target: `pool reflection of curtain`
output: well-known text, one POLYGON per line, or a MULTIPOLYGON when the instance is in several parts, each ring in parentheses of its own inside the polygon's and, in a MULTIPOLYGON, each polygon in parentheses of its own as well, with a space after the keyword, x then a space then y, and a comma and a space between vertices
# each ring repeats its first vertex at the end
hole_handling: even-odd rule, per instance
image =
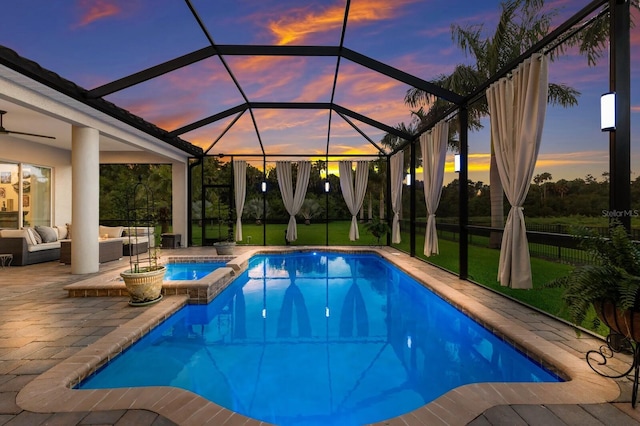
POLYGON ((243 287, 239 287, 235 295, 235 310, 234 333, 234 338, 238 338, 242 339, 246 338, 246 307, 245 298, 243 290, 243 287))
POLYGON ((369 320, 364 299, 356 281, 357 268, 349 261, 349 267, 351 271, 352 283, 344 298, 340 320, 340 337, 349 337, 353 335, 354 327, 354 317, 358 337, 365 337, 369 335, 369 320))
POLYGON ((295 282, 297 267, 297 258, 292 259, 287 259, 285 266, 288 272, 290 280, 290 284, 285 291, 281 308, 280 315, 278 319, 277 332, 277 337, 289 337, 292 335, 293 321, 293 310, 295 306, 298 329, 298 336, 303 337, 311 337, 311 326, 309 316, 304 297, 300 289, 295 282))
POLYGON ((365 337, 369 335, 369 321, 365 303, 360 290, 357 284, 353 283, 350 287, 345 296, 342 308, 340 320, 340 337, 349 337, 353 335, 354 327, 354 317, 358 337, 365 337))

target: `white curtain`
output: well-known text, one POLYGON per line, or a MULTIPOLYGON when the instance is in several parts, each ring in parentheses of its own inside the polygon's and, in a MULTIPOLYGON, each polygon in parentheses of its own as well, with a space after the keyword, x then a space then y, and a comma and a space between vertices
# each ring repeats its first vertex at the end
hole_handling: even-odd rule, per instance
POLYGON ((297 226, 295 216, 299 211, 305 199, 310 174, 311 166, 311 161, 297 161, 298 169, 295 193, 293 187, 291 161, 276 161, 276 169, 278 183, 282 196, 283 202, 287 211, 290 215, 286 236, 287 241, 293 242, 297 239, 297 226))
POLYGON ((546 56, 537 53, 520 65, 512 74, 512 78, 503 78, 491 85, 486 92, 490 112, 491 132, 499 175, 506 195, 511 205, 504 230, 499 264, 498 279, 502 285, 514 288, 532 288, 532 283, 530 259, 523 210, 523 206, 533 174, 539 149, 545 116, 548 91, 548 64, 546 56))
POLYGON ((343 160, 339 162, 340 183, 343 196, 345 201, 352 216, 352 220, 349 235, 350 241, 356 241, 359 237, 357 221, 357 214, 361 207, 363 202, 366 190, 368 178, 368 167, 369 161, 361 160, 356 162, 355 189, 352 177, 352 162, 343 160))
POLYGON ((246 169, 247 165, 245 160, 234 160, 233 162, 235 197, 235 203, 237 218, 236 224, 235 239, 237 241, 242 241, 243 238, 242 233, 242 222, 241 220, 244 207, 246 192, 246 169))
POLYGON ((390 162, 391 196, 392 209, 394 214, 392 224, 392 243, 397 244, 401 242, 400 225, 400 214, 402 198, 402 188, 404 169, 404 152, 399 152, 391 156, 390 162))
POLYGON ((438 207, 441 195, 443 183, 445 158, 447 149, 447 144, 449 128, 449 123, 445 121, 441 121, 434 126, 430 131, 422 134, 420 139, 423 167, 424 192, 428 216, 426 230, 424 248, 424 254, 428 257, 439 252, 435 214, 438 207))

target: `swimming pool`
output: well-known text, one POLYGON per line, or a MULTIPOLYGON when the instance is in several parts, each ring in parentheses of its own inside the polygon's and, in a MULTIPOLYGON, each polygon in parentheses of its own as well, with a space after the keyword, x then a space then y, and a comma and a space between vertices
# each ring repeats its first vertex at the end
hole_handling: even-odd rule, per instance
POLYGON ((211 261, 207 262, 194 262, 172 263, 166 264, 166 271, 164 280, 168 281, 187 280, 199 280, 213 271, 221 267, 225 266, 226 262, 222 261, 211 261))
POLYGON ((294 253, 285 255, 254 256, 245 272, 210 305, 185 307, 79 387, 85 389, 136 386, 167 385, 189 389, 223 406, 251 417, 279 424, 357 424, 378 421, 410 411, 465 383, 500 381, 538 382, 559 380, 440 299, 402 272, 375 255, 348 255, 333 253, 294 253))

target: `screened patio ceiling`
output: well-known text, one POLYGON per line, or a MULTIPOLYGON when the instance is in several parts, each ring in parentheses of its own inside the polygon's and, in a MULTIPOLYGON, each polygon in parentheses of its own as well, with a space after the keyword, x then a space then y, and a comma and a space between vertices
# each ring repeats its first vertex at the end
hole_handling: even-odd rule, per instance
MULTIPOLYGON (((495 28, 500 11, 499 0, 476 2, 460 0, 357 0, 287 1, 277 0, 254 2, 188 0, 184 1, 143 0, 132 2, 111 0, 54 2, 39 0, 3 5, 4 18, 0 33, 0 63, 37 79, 125 122, 142 129, 198 157, 201 153, 266 156, 305 155, 311 157, 390 154, 390 149, 378 143, 387 132, 403 140, 413 140, 416 136, 396 128, 399 123, 411 123, 411 110, 404 102, 405 91, 414 86, 457 105, 464 97, 428 82, 452 71, 457 64, 470 62, 452 42, 450 24, 484 23, 489 31, 495 28)), ((563 2, 551 28, 557 27, 588 5, 584 1, 573 0, 563 2)), ((21 123, 20 108, 0 103, 9 113, 4 124, 21 123)), ((64 145, 64 140, 38 142, 64 145)), ((29 132, 31 128, 14 129, 29 132)))

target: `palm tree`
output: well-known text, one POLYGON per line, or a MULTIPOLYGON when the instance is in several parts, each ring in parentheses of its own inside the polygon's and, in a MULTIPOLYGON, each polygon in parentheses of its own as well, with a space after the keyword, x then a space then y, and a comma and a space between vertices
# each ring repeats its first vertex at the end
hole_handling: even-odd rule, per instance
MULTIPOLYGON (((509 0, 501 4, 501 15, 497 26, 491 36, 483 38, 483 24, 464 26, 451 24, 452 37, 454 41, 475 63, 471 65, 458 65, 450 75, 441 75, 432 82, 461 95, 469 94, 549 33, 552 19, 557 13, 556 9, 547 10, 544 6, 544 0, 509 0)), ((606 30, 603 19, 595 22, 580 34, 567 40, 568 45, 580 45, 581 52, 587 56, 589 64, 593 65, 605 45, 602 37, 606 30)), ((492 140, 491 147, 490 180, 491 212, 491 226, 497 228, 504 227, 503 190, 498 174, 492 140)), ((447 102, 437 98, 419 89, 414 88, 407 91, 405 103, 421 111, 427 107, 427 112, 422 115, 427 119, 439 115, 451 105, 447 102)), ((566 85, 549 83, 548 102, 566 107, 577 105, 578 91, 566 85)), ((488 115, 488 105, 485 97, 469 106, 469 129, 473 131, 482 128, 480 119, 488 115)), ((496 232, 491 235, 490 246, 496 248, 500 246, 501 234, 496 232)), ((562 46, 549 57, 552 61, 562 50, 562 46)), ((451 125, 455 129, 460 127, 451 125)))
MULTIPOLYGON (((262 198, 258 196, 254 196, 245 203, 243 212, 243 216, 249 218, 253 219, 257 225, 261 224, 264 217, 264 204, 262 198)), ((267 202, 267 211, 269 211, 269 207, 267 202)))
POLYGON ((552 176, 549 172, 545 172, 541 174, 538 174, 535 176, 533 178, 534 183, 542 189, 541 194, 541 200, 543 204, 546 200, 547 185, 544 183, 548 180, 552 180, 552 176))
POLYGON ((300 209, 300 215, 302 215, 305 220, 305 224, 308 225, 311 223, 311 219, 320 216, 324 213, 324 210, 315 198, 306 198, 303 203, 300 209))
POLYGON ((561 199, 564 199, 564 196, 569 192, 569 188, 568 181, 564 179, 560 179, 555 183, 554 187, 555 191, 559 194, 561 199))

